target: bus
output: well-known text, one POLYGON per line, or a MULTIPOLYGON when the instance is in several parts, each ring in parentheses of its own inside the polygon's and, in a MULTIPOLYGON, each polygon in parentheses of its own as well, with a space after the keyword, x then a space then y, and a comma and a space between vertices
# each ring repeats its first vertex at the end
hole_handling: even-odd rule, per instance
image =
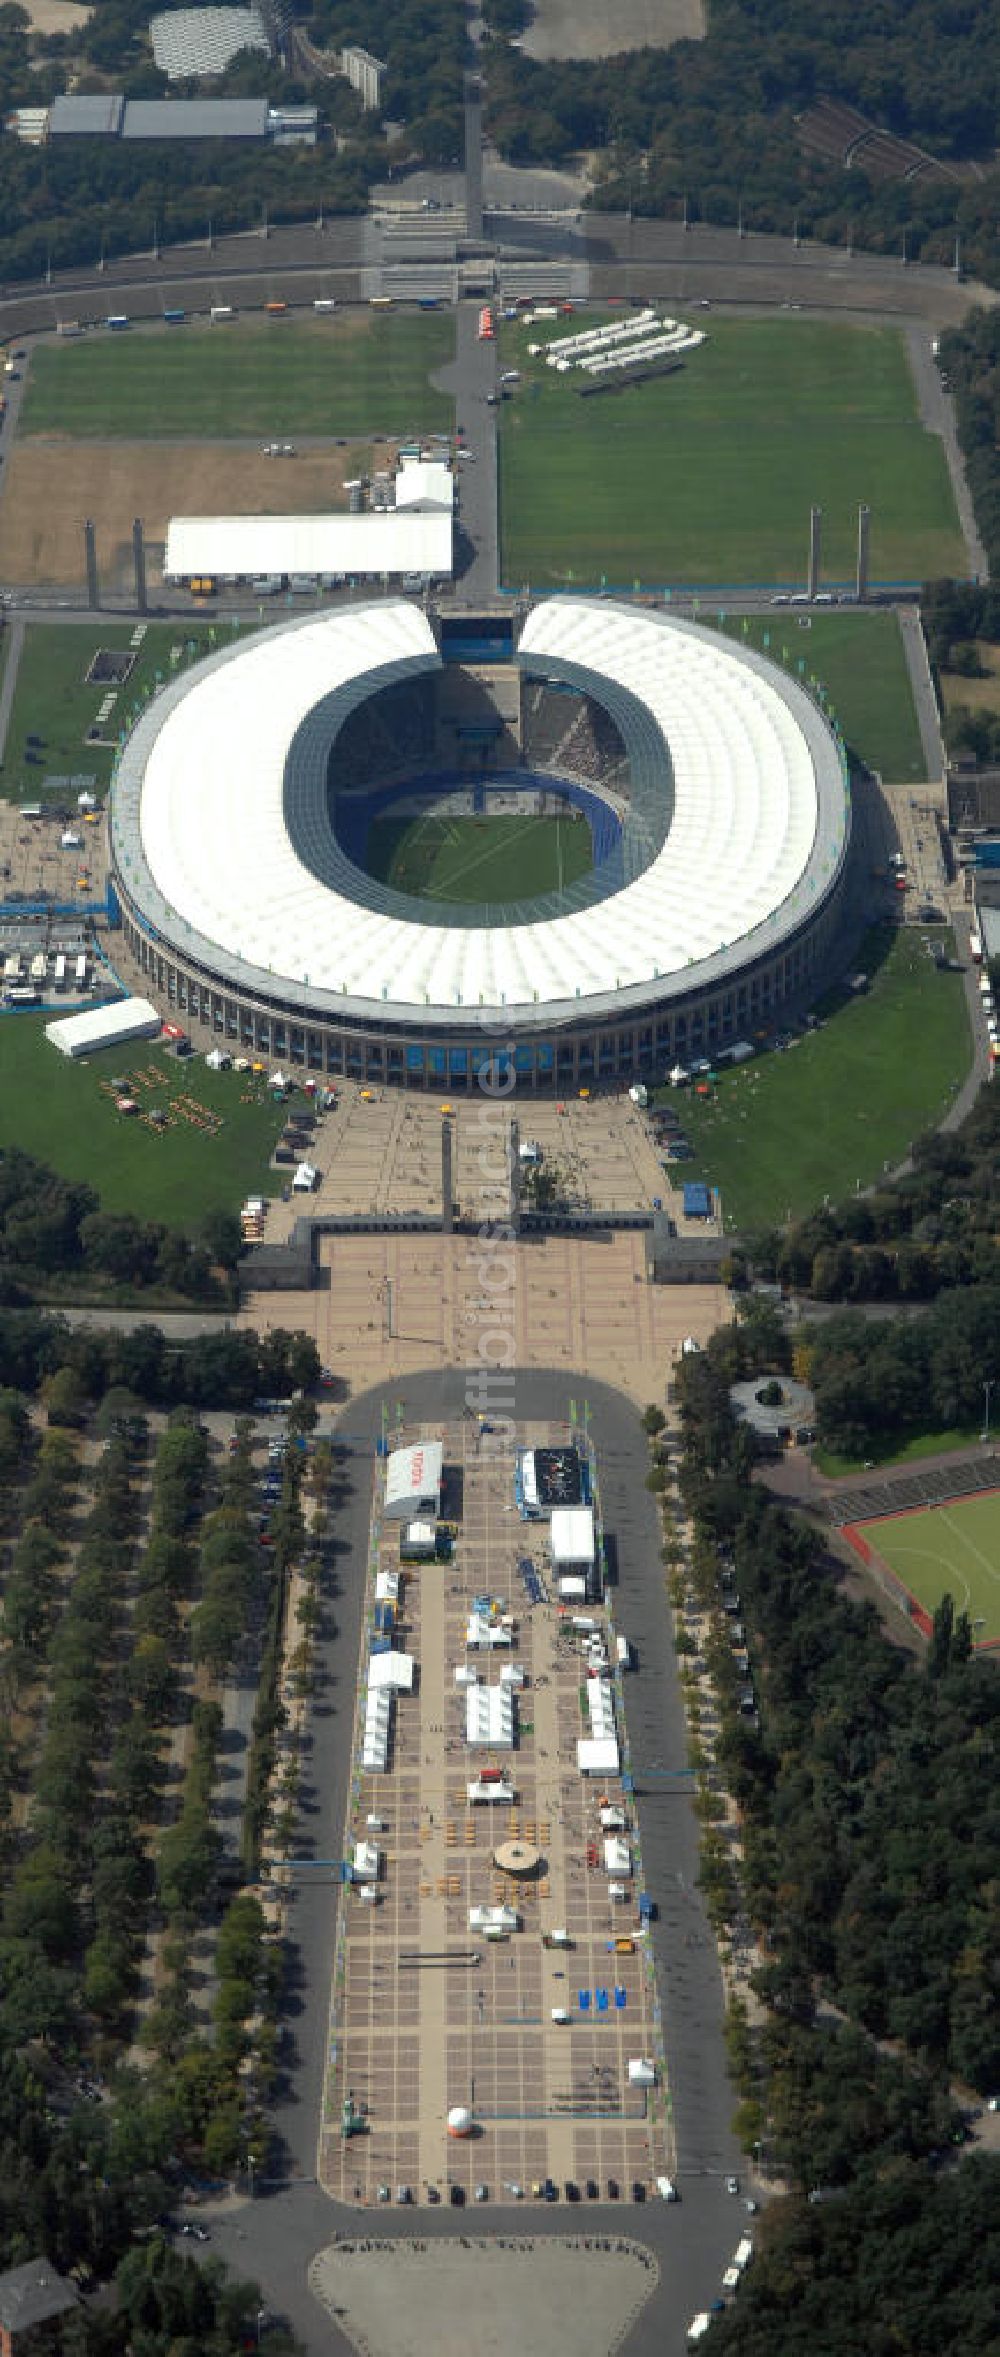
POLYGON ((479 312, 478 335, 480 341, 494 341, 494 326, 492 313, 489 306, 483 306, 479 312))

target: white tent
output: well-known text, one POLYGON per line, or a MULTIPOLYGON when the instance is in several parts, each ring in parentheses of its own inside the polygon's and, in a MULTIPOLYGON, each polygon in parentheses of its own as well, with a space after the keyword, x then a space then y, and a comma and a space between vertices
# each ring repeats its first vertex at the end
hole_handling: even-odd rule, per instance
POLYGON ((649 2086, 655 2085, 656 2075, 654 2063, 646 2058, 630 2058, 628 2062, 628 2080, 630 2085, 649 2086))
POLYGON ((436 1519, 439 1512, 443 1470, 443 1449, 440 1441, 425 1441, 393 1451, 388 1457, 386 1470, 385 1515, 387 1519, 409 1522, 427 1513, 436 1519))
POLYGON ((606 1872, 616 1877, 629 1876, 632 1871, 631 1853, 628 1842, 616 1835, 611 1835, 604 1840, 604 1863, 606 1872))
POLYGON ((376 1691, 390 1689, 409 1692, 413 1689, 415 1663, 413 1658, 402 1652, 391 1650, 384 1653, 373 1653, 370 1658, 368 1676, 370 1688, 376 1691))
POLYGON ((486 1650, 501 1649, 512 1645, 513 1639, 511 1630, 496 1622, 490 1621, 485 1615, 472 1613, 467 1624, 466 1647, 472 1650, 486 1650))
POLYGON ((214 1048, 206 1054, 205 1061, 208 1068, 218 1071, 230 1068, 232 1059, 228 1053, 218 1048, 214 1048))
POLYGON ((354 1845, 352 1861, 352 1873, 354 1881, 371 1883, 379 1880, 380 1868, 380 1854, 376 1845, 366 1842, 359 1842, 354 1845))
POLYGON ((306 1192, 312 1192, 316 1185, 319 1173, 315 1167, 305 1160, 297 1166, 292 1183, 293 1191, 306 1192))
POLYGON ((514 1742, 514 1697, 511 1688, 503 1686, 487 1686, 477 1683, 466 1691, 466 1743, 472 1747, 512 1749, 514 1742))
POLYGON ((577 1765, 580 1773, 614 1777, 619 1773, 620 1758, 617 1740, 613 1737, 599 1739, 593 1738, 580 1739, 577 1743, 577 1765))
POLYGON ((158 1035, 162 1027, 160 1014, 147 1000, 136 998, 122 1000, 46 1023, 45 1037, 69 1059, 125 1043, 158 1035))
POLYGON ((490 1803, 494 1802, 512 1804, 516 1802, 518 1797, 517 1789, 505 1775, 492 1780, 482 1776, 469 1781, 467 1785, 467 1800, 470 1805, 482 1802, 490 1803))
POLYGON ((377 1571, 375 1590, 376 1601, 386 1601, 397 1602, 399 1593, 399 1576, 395 1571, 377 1571))
POLYGON ((516 1911, 508 1906, 498 1905, 494 1907, 479 1905, 470 1908, 468 1912, 469 1928, 473 1930, 509 1932, 516 1931, 519 1927, 519 1918, 516 1911))
POLYGON ((554 1509, 551 1516, 550 1537, 553 1568, 558 1572, 570 1569, 585 1574, 593 1568, 596 1552, 593 1508, 587 1506, 554 1509))

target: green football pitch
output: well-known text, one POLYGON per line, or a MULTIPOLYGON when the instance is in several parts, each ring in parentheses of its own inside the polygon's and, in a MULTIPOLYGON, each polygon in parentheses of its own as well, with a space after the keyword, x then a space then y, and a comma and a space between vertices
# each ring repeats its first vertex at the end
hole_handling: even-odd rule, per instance
POLYGON ((527 900, 576 882, 592 870, 592 841, 586 818, 438 818, 427 812, 427 818, 376 818, 368 831, 368 872, 385 884, 429 900, 470 900, 474 903, 500 903, 504 900, 527 900))
POLYGON ((294 433, 304 435, 402 434, 451 430, 453 399, 434 388, 430 380, 452 357, 454 326, 447 314, 398 317, 354 310, 329 321, 236 319, 222 327, 193 322, 173 330, 134 328, 126 335, 40 345, 31 358, 20 425, 22 434, 136 439, 223 438, 294 433))
POLYGON ((920 423, 904 336, 895 328, 795 319, 727 319, 713 312, 703 319, 707 340, 675 375, 582 399, 574 373, 560 374, 527 352, 527 343, 567 331, 513 323, 503 330, 502 360, 519 368, 520 382, 501 414, 501 574, 506 587, 653 588, 676 585, 803 585, 811 504, 823 509, 823 579, 846 584, 853 580, 859 502, 871 507, 871 577, 878 582, 919 582, 944 572, 963 576, 969 570, 942 443, 920 423))
POLYGON ((589 873, 593 863, 590 828, 583 817, 442 817, 430 814, 414 819, 378 819, 369 830, 366 861, 370 874, 397 890, 441 902, 499 904, 525 900, 557 889, 589 873))
POLYGON ((951 1593, 957 1611, 968 1613, 976 1644, 1000 1641, 1000 1490, 994 1493, 954 1499, 946 1504, 865 1522, 856 1526, 860 1535, 930 1616, 946 1593, 951 1593))

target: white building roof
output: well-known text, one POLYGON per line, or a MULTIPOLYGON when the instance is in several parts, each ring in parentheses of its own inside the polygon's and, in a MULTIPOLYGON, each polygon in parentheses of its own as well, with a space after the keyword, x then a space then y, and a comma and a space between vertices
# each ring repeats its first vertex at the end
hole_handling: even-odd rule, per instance
POLYGON ((122 1000, 46 1023, 46 1038, 65 1055, 71 1058, 136 1039, 153 1037, 161 1030, 162 1020, 156 1009, 144 998, 122 1000))
POLYGON ((378 1881, 380 1866, 380 1854, 376 1845, 363 1841, 355 1844, 352 1857, 352 1870, 355 1881, 378 1881))
POLYGON ((440 461, 409 460, 401 464, 395 480, 396 513, 452 514, 454 502, 454 479, 449 467, 440 461))
POLYGON ((550 1539, 553 1567, 565 1564, 592 1566, 595 1561, 595 1537, 593 1508, 587 1505, 568 1508, 555 1508, 551 1514, 550 1539))
POLYGON ((429 1506, 437 1513, 443 1473, 443 1448, 439 1441, 423 1441, 389 1453, 386 1471, 385 1511, 387 1518, 411 1520, 421 1505, 429 1506))
POLYGON ((471 1649, 486 1649, 510 1647, 513 1641, 511 1630, 489 1619, 487 1615, 474 1613, 469 1616, 466 1634, 466 1646, 471 1649))
POLYGON ((616 1876, 631 1875, 632 1868, 630 1847, 627 1841, 616 1835, 609 1835, 604 1842, 604 1859, 605 1871, 616 1876))
MULTIPOLYGON (((389 905, 380 912, 312 871, 293 844, 285 818, 286 764, 305 723, 336 690, 358 685, 371 669, 407 662, 433 670, 440 660, 428 619, 405 601, 384 600, 259 634, 168 686, 138 724, 121 758, 113 794, 114 851, 124 878, 159 929, 203 961, 264 977, 269 995, 291 986, 334 1012, 348 1002, 389 1017, 396 1006, 425 1026, 454 1026, 456 1008, 498 1010, 534 1025, 585 1011, 580 1002, 639 1006, 735 970, 751 949, 761 955, 808 921, 836 876, 847 835, 848 806, 839 757, 825 724, 801 689, 747 650, 693 624, 567 597, 534 608, 519 644, 534 669, 573 666, 649 715, 643 757, 657 776, 661 740, 670 757, 661 782, 670 817, 661 846, 643 872, 609 896, 554 919, 471 928, 413 920, 389 905)), ((387 534, 368 569, 387 571, 390 548, 406 571, 438 571, 392 535, 451 533, 448 518, 388 514, 357 518, 242 518, 173 523, 166 569, 188 575, 361 571, 361 556, 342 557, 322 535, 357 528, 387 534)))
POLYGON ((514 1695, 509 1687, 478 1684, 468 1689, 466 1695, 466 1741, 469 1746, 512 1749, 514 1741, 514 1695))
POLYGON ((450 578, 452 571, 452 520, 450 508, 429 513, 382 510, 368 513, 276 516, 188 516, 169 519, 163 571, 166 579, 186 579, 196 575, 244 579, 268 576, 425 576, 436 579, 450 578))

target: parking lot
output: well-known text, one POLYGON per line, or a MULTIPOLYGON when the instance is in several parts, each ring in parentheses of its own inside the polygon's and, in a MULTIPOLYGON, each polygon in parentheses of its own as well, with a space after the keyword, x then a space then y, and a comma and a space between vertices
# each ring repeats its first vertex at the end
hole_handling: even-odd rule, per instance
MULTIPOLYGON (((319 2161, 321 2183, 337 2199, 370 2204, 389 2199, 512 2202, 548 2180, 557 2199, 643 2198, 674 2162, 652 1963, 637 1921, 642 1858, 622 1781, 580 1776, 575 1743, 584 1730, 582 1637, 551 1597, 547 1522, 520 1522, 514 1503, 514 1455, 494 1448, 470 1418, 445 1429, 446 1512, 457 1524, 453 1560, 404 1569, 397 1643, 418 1662, 416 1691, 398 1695, 388 1773, 354 1773, 343 1855, 367 1839, 380 1850, 379 1902, 344 1888, 333 1967, 330 2044, 319 2161), (454 1683, 455 1667, 477 1660, 484 1685, 499 1676, 465 1648, 472 1599, 485 1595, 513 1617, 511 1660, 523 1669, 514 1752, 466 1748, 466 1689, 454 1683), (623 1900, 610 1898, 600 1806, 621 1808, 632 1860, 623 1900), (515 1799, 469 1805, 466 1787, 485 1767, 501 1767, 515 1799), (470 1907, 511 1907, 518 1926, 496 1942, 469 1928, 470 1907), (513 1838, 539 1853, 530 1871, 515 1874, 498 1867, 494 1852, 513 1838), (466 2105, 476 2125, 467 2141, 448 2136, 448 2113, 466 2105), (655 2061, 656 2085, 630 2084, 628 2062, 655 2061), (345 2103, 361 2132, 342 2134, 345 2103)), ((399 1571, 399 1526, 380 1517, 381 1465, 377 1465, 368 1573, 372 1602, 377 1571, 399 1571)), ((564 1428, 526 1427, 528 1445, 571 1438, 564 1428)))

